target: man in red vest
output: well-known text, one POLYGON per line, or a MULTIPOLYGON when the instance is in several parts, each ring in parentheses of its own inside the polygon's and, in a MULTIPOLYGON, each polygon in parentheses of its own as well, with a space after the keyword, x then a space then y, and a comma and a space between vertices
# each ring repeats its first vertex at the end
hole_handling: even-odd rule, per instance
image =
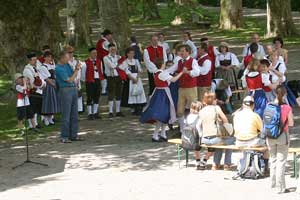
POLYGON ((173 72, 180 73, 185 67, 187 72, 180 77, 179 82, 178 98, 177 111, 177 115, 179 120, 180 128, 180 132, 182 133, 183 132, 184 124, 184 116, 185 110, 186 108, 190 108, 191 103, 195 101, 197 101, 198 97, 197 90, 197 77, 198 77, 200 73, 200 69, 196 60, 190 56, 191 48, 187 45, 182 45, 178 47, 181 53, 182 57, 182 59, 180 60, 167 70, 171 73, 175 73, 173 72))
POLYGON ((96 48, 93 47, 89 49, 89 51, 90 55, 88 59, 86 59, 85 64, 86 64, 85 73, 85 79, 87 98, 87 102, 88 118, 89 120, 98 119, 100 118, 98 111, 100 94, 101 87, 101 83, 100 83, 104 78, 102 70, 102 64, 101 60, 97 57, 97 53, 96 48))
POLYGON ((148 71, 149 87, 149 95, 151 95, 152 94, 155 87, 153 74, 157 71, 157 68, 154 63, 157 58, 161 58, 164 59, 164 62, 167 62, 167 57, 166 53, 162 47, 158 45, 158 36, 156 35, 152 35, 151 38, 151 43, 144 51, 144 60, 146 67, 148 71))
POLYGON ((201 43, 206 43, 208 45, 208 49, 207 52, 209 57, 210 57, 212 64, 212 76, 214 79, 215 73, 215 61, 216 57, 219 53, 219 52, 214 46, 210 44, 208 39, 209 38, 205 37, 200 39, 201 43))
POLYGON ((208 54, 208 45, 205 43, 201 43, 200 47, 199 48, 199 55, 198 64, 200 68, 200 74, 197 78, 198 96, 198 100, 201 101, 202 101, 203 97, 205 92, 210 91, 211 87, 212 77, 212 63, 211 59, 208 54))
MULTIPOLYGON (((101 33, 102 36, 98 41, 96 45, 97 54, 97 58, 101 61, 103 66, 102 67, 102 71, 104 71, 103 58, 109 54, 108 45, 111 43, 113 43, 113 34, 110 30, 106 29, 101 33)), ((107 92, 107 80, 105 75, 104 73, 104 78, 101 82, 102 90, 102 95, 105 95, 107 92)))

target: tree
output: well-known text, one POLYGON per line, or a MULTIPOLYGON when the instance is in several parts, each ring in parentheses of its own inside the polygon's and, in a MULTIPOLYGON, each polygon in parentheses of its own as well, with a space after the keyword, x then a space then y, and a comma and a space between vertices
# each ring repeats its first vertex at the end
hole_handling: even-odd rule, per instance
POLYGON ((297 31, 292 18, 291 4, 290 0, 268 0, 267 3, 267 37, 273 37, 277 35, 285 36, 296 35, 297 35, 297 31))
POLYGON ((61 30, 58 12, 61 5, 59 0, 50 0, 46 1, 40 0, 26 0, 22 1, 16 0, 2 0, 1 3, 2 8, 0 12, 0 65, 6 67, 10 75, 14 74, 17 71, 21 71, 26 61, 26 54, 30 51, 39 51, 43 45, 48 44, 54 52, 59 52, 59 44, 62 40, 63 35, 61 30))
POLYGON ((92 45, 92 41, 90 35, 90 30, 88 14, 88 0, 67 0, 67 13, 68 11, 67 18, 67 41, 70 45, 75 46, 86 46, 86 45, 90 46, 92 45))
POLYGON ((129 38, 131 35, 131 28, 130 26, 128 13, 127 6, 127 1, 121 0, 112 0, 108 1, 104 0, 98 0, 99 12, 99 16, 102 29, 102 30, 107 29, 111 30, 114 34, 115 39, 119 47, 123 50, 129 46, 129 38))
POLYGON ((143 18, 146 19, 159 19, 160 17, 160 16, 157 4, 157 0, 144 0, 142 1, 143 3, 143 18))
POLYGON ((220 29, 229 30, 231 30, 239 28, 242 26, 242 18, 243 14, 242 5, 242 0, 221 0, 220 6, 221 5, 220 15, 220 19, 219 21, 220 25, 220 29))

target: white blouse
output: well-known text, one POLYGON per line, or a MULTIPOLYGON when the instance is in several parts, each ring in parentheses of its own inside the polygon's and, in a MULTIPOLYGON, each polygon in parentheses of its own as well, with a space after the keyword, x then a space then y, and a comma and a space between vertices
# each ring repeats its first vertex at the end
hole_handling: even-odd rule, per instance
POLYGON ((220 67, 221 65, 220 66, 220 61, 222 61, 226 59, 226 60, 230 60, 231 58, 231 65, 235 66, 239 66, 240 64, 240 63, 237 57, 234 53, 228 52, 224 53, 226 54, 221 53, 216 56, 215 64, 216 68, 220 67))

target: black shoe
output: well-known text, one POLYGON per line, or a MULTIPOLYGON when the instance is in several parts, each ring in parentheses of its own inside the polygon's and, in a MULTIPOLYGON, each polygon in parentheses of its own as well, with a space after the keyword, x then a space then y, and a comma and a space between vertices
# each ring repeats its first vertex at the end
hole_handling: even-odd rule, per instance
POLYGON ((153 138, 152 137, 152 142, 157 143, 161 142, 159 139, 157 140, 153 138))
POLYGON ((173 124, 168 124, 169 130, 174 131, 174 129, 173 124))
POLYGON ((42 126, 38 124, 38 126, 37 124, 35 128, 40 129, 42 129, 42 126))
POLYGON ((61 143, 65 143, 64 144, 68 143, 72 143, 73 142, 68 139, 64 138, 62 138, 61 141, 61 143))
POLYGON ((78 138, 71 138, 70 141, 84 141, 84 139, 80 137, 76 137, 78 138))
POLYGON ((90 114, 88 116, 88 120, 94 120, 94 115, 90 114))
POLYGON ((115 114, 117 115, 115 116, 120 117, 125 117, 125 115, 121 112, 119 112, 115 114))
POLYGON ((94 119, 101 119, 101 115, 100 117, 98 113, 97 113, 95 114, 94 115, 94 119))
POLYGON ((108 119, 109 118, 113 118, 114 117, 113 113, 109 113, 108 119))
POLYGON ((168 139, 161 136, 160 135, 160 140, 163 142, 168 142, 168 139))

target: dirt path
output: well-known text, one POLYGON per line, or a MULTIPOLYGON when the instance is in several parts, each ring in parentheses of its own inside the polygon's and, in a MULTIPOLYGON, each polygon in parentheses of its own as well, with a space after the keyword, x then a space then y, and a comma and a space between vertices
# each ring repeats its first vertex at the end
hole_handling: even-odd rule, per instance
MULTIPOLYGON (((24 147, 22 143, 0 146, 0 200, 7 200, 21 199, 28 200, 105 200, 120 199, 131 200, 136 199, 141 200, 154 199, 182 199, 187 197, 194 198, 198 197, 209 199, 222 199, 229 198, 233 200, 238 199, 280 199, 285 198, 291 200, 300 198, 294 193, 286 194, 281 196, 275 195, 270 191, 268 179, 253 181, 236 181, 226 180, 234 175, 234 172, 211 171, 195 172, 193 167, 178 169, 175 147, 165 144, 154 144, 150 142, 153 127, 148 125, 141 125, 136 117, 130 116, 129 111, 125 110, 126 118, 117 118, 110 120, 106 118, 107 112, 106 102, 103 98, 101 108, 105 118, 97 121, 87 121, 83 116, 80 122, 80 135, 85 138, 84 142, 63 145, 59 143, 58 133, 52 133, 45 139, 31 143, 30 151, 33 160, 50 164, 45 168, 40 166, 28 165, 16 170, 10 169, 24 160, 24 147), (257 191, 250 194, 249 191, 257 191)), ((138 25, 133 25, 133 32, 138 35, 141 40, 154 31, 165 31, 169 41, 177 40, 180 36, 179 29, 167 27, 149 27, 138 25)), ((299 48, 291 47, 290 52, 290 58, 289 71, 292 78, 299 78, 299 48)), ((291 130, 292 146, 300 146, 299 123, 299 109, 295 110, 297 126, 291 130)), ((288 187, 296 187, 296 181, 290 178, 292 162, 289 157, 287 180, 288 187)), ((197 41, 204 32, 200 30, 192 29, 197 41)), ((234 44, 233 52, 241 53, 242 44, 234 44)), ((98 34, 96 21, 91 21, 96 24, 93 30, 93 38, 98 34)), ((238 160, 239 153, 233 156, 234 162, 238 160)), ((215 43, 219 42, 221 38, 213 38, 215 43)))

